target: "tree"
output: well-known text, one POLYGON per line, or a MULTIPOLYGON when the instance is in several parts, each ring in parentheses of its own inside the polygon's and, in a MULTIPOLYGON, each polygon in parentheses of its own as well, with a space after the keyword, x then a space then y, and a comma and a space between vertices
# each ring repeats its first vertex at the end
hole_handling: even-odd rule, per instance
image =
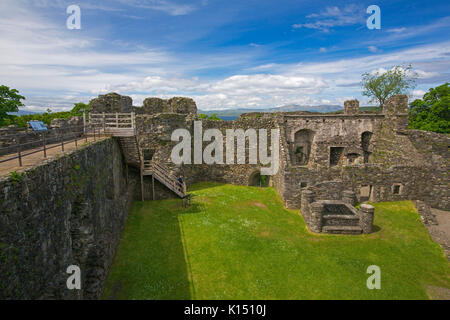
POLYGON ((75 105, 73 109, 72 108, 71 113, 75 115, 82 116, 83 113, 85 113, 89 112, 90 108, 89 104, 81 103, 75 103, 75 105))
POLYGON ((0 124, 2 124, 8 116, 8 112, 15 112, 19 111, 19 106, 25 105, 20 101, 26 98, 20 95, 19 96, 19 91, 15 89, 10 89, 9 87, 2 85, 0 88, 0 124))
POLYGON ((82 116, 84 111, 89 111, 89 105, 82 103, 76 103, 71 111, 53 112, 48 108, 45 113, 39 114, 34 114, 17 116, 13 115, 8 116, 2 121, 0 121, 0 126, 16 125, 21 128, 27 128, 27 122, 34 120, 39 121, 43 121, 46 125, 50 124, 53 119, 61 118, 66 119, 75 116, 82 116))
POLYGON ((214 113, 209 116, 206 114, 198 114, 198 118, 200 119, 209 120, 218 121, 223 120, 219 117, 218 117, 216 113, 214 113))
POLYGON ((406 67, 396 66, 387 71, 379 71, 372 73, 367 72, 362 75, 362 80, 361 84, 363 88, 363 95, 371 98, 369 102, 378 102, 381 107, 387 99, 394 95, 401 94, 406 94, 410 89, 414 88, 417 76, 416 72, 412 72, 412 66, 410 65, 406 67))
POLYGON ((435 88, 431 88, 423 97, 423 99, 417 99, 410 104, 409 113, 409 128, 412 129, 426 130, 441 133, 450 133, 450 91, 449 82, 435 88))

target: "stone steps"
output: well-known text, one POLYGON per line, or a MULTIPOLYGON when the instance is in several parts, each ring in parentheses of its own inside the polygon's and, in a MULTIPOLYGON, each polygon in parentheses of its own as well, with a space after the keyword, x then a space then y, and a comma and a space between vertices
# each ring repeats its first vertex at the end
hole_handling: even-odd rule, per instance
POLYGON ((349 234, 358 235, 362 233, 362 229, 358 226, 326 226, 322 227, 322 233, 337 234, 349 234))
POLYGON ((346 215, 332 214, 328 214, 323 216, 324 222, 323 226, 359 226, 359 217, 355 215, 346 215))

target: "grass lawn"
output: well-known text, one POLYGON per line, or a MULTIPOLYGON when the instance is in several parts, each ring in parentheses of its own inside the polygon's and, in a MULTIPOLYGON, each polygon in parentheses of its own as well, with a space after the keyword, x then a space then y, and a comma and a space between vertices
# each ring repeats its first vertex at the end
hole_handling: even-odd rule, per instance
POLYGON ((149 202, 136 202, 131 211, 105 289, 104 298, 121 299, 427 299, 429 287, 450 288, 449 264, 438 244, 432 241, 413 205, 410 201, 375 204, 375 233, 368 235, 355 236, 347 235, 315 235, 308 232, 304 222, 298 211, 285 209, 274 189, 236 186, 213 183, 202 183, 193 186, 189 191, 195 195, 190 209, 181 208, 181 199, 174 199, 149 202), (370 264, 381 267, 381 290, 370 290, 366 288, 367 268, 370 264))

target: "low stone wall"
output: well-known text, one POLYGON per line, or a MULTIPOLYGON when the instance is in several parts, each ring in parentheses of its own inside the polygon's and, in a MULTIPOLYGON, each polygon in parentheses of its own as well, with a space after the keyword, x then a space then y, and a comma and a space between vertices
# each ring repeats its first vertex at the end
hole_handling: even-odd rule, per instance
POLYGON ((119 145, 112 139, 106 139, 55 160, 48 161, 21 174, 0 180, 0 299, 95 299, 101 296, 104 282, 113 259, 132 200, 135 179, 129 179, 127 183, 124 165, 119 145), (69 275, 65 272, 70 265, 80 266, 82 283, 81 290, 68 290, 65 284, 69 275))
POLYGON ((301 209, 301 213, 309 230, 316 233, 350 234, 373 233, 374 211, 374 207, 367 204, 362 204, 359 210, 353 207, 354 203, 354 194, 350 191, 344 191, 344 196, 342 200, 326 200, 322 199, 311 190, 304 190, 302 196, 301 209))

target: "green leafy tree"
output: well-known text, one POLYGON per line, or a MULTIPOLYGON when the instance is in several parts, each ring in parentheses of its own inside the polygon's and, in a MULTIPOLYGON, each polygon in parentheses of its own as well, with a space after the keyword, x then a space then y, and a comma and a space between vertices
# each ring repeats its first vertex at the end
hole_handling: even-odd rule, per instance
POLYGON ((198 118, 200 119, 209 120, 218 121, 223 120, 216 115, 218 114, 212 114, 209 116, 206 114, 198 114, 198 118))
POLYGON ((409 128, 412 129, 426 130, 441 133, 450 133, 450 93, 449 82, 435 88, 431 88, 423 97, 423 99, 417 99, 410 104, 409 113, 409 128))
POLYGON ((89 105, 82 103, 76 103, 71 111, 57 112, 53 112, 49 109, 45 112, 41 114, 35 114, 25 115, 19 116, 11 115, 5 118, 3 122, 0 122, 0 126, 15 125, 21 128, 26 128, 28 122, 34 120, 41 121, 48 125, 50 124, 53 119, 61 118, 66 119, 75 116, 82 116, 83 112, 89 111, 89 105))
POLYGON ((415 81, 417 77, 416 73, 412 71, 412 66, 410 65, 406 67, 400 66, 395 66, 391 69, 385 72, 379 71, 375 73, 371 73, 367 72, 362 75, 362 80, 361 84, 363 88, 363 95, 369 97, 371 102, 377 102, 381 107, 385 103, 387 99, 394 95, 401 94, 407 94, 408 91, 415 87, 415 81))
POLYGON ((213 113, 215 114, 210 115, 208 118, 209 120, 218 121, 223 120, 216 115, 218 114, 213 113))
POLYGON ((71 111, 72 114, 82 116, 83 113, 88 113, 90 109, 90 108, 89 104, 82 103, 80 102, 81 103, 76 103, 74 107, 71 111))
POLYGON ((25 105, 20 100, 26 100, 24 96, 19 95, 19 91, 15 89, 10 89, 9 87, 2 85, 0 88, 0 124, 3 124, 7 118, 9 120, 8 112, 19 112, 19 107, 25 105))

